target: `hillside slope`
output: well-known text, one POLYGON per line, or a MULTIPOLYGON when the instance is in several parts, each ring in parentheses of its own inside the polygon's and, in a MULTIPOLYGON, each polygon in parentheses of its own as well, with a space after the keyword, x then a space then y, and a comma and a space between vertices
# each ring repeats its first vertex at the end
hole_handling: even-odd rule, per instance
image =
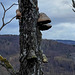
POLYGON ((75 45, 75 41, 69 40, 57 40, 55 41, 59 42, 70 45, 75 45))
MULTIPOLYGON (((75 65, 74 61, 75 57, 75 46, 65 44, 57 42, 58 41, 44 39, 43 41, 42 39, 41 47, 45 54, 47 55, 48 59, 48 63, 44 64, 43 65, 44 74, 47 75, 73 75, 75 72, 75 65)), ((7 58, 16 70, 19 69, 19 49, 20 51, 19 46, 19 36, 15 35, 0 35, 0 55, 5 56, 3 57, 7 57, 7 58)), ((2 73, 1 71, 0 73, 2 73)))

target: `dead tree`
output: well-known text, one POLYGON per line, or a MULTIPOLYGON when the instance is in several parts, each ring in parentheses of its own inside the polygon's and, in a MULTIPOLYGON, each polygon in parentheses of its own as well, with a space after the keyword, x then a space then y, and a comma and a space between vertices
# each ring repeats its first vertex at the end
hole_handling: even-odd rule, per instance
MULTIPOLYGON (((40 31, 41 30, 46 30, 52 27, 50 26, 52 25, 46 24, 48 23, 52 22, 51 21, 46 14, 42 13, 39 13, 38 8, 38 1, 36 0, 18 0, 19 8, 20 9, 16 10, 16 13, 17 15, 11 19, 11 20, 6 23, 4 21, 6 11, 10 9, 13 5, 17 5, 15 4, 11 5, 8 9, 5 10, 5 8, 3 4, 1 3, 2 6, 4 10, 4 14, 2 20, 3 24, 1 28, 0 27, 0 31, 5 25, 9 23, 16 17, 16 19, 19 19, 19 26, 20 28, 19 27, 20 36, 19 34, 20 38, 20 59, 19 57, 20 65, 20 69, 18 73, 14 73, 13 71, 12 75, 43 75, 42 69, 41 66, 42 62, 47 62, 46 56, 45 56, 41 50, 40 44, 41 46, 42 35, 40 31)), ((3 59, 2 56, 1 59, 3 59)), ((11 66, 10 63, 9 65, 11 66)))
POLYGON ((43 75, 41 73, 41 69, 40 65, 41 63, 37 61, 39 60, 40 61, 39 57, 38 56, 38 50, 39 46, 38 48, 37 30, 38 32, 39 30, 37 26, 37 23, 39 15, 39 13, 37 7, 37 0, 19 0, 19 9, 21 13, 21 18, 19 22, 20 28, 20 75, 43 75))
POLYGON ((51 22, 51 21, 47 16, 46 14, 42 13, 39 14, 38 7, 38 1, 36 0, 19 0, 19 9, 21 13, 21 18, 19 22, 20 28, 20 75, 43 75, 43 73, 41 67, 42 61, 45 62, 47 62, 46 57, 41 50, 41 46, 40 48, 41 43, 42 37, 41 38, 42 35, 40 31, 41 30, 46 30, 52 27, 51 26, 51 25, 46 24, 51 22), (42 59, 45 57, 45 60, 42 59))

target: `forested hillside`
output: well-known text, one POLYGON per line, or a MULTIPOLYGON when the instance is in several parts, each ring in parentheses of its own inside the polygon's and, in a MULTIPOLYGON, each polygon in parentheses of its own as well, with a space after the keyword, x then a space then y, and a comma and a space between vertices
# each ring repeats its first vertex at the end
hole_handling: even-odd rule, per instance
POLYGON ((71 45, 75 45, 75 41, 71 40, 56 40, 56 41, 66 44, 71 45))
MULTIPOLYGON (((43 64, 44 75, 74 75, 75 73, 75 60, 74 62, 75 58, 75 46, 70 45, 57 42, 58 41, 44 39, 43 41, 42 39, 41 47, 44 52, 48 58, 48 63, 43 64)), ((0 55, 2 55, 2 56, 7 58, 9 60, 16 70, 19 69, 19 49, 20 51, 19 46, 19 36, 17 35, 0 35, 0 55)), ((2 75, 2 74, 4 75, 3 70, 4 71, 2 67, 0 65, 0 75, 2 75)))

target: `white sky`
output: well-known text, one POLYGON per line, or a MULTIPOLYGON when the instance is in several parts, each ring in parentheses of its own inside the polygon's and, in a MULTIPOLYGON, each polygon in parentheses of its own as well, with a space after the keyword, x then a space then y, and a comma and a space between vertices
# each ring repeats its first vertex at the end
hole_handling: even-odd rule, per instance
MULTIPOLYGON (((52 27, 51 29, 46 31, 42 31, 42 35, 44 39, 56 39, 71 40, 75 40, 75 12, 72 11, 72 4, 71 0, 53 0, 55 1, 51 0, 41 0, 37 1, 40 3, 38 3, 39 7, 39 11, 42 12, 46 13, 51 19, 52 21, 51 23, 52 27)), ((19 34, 19 27, 18 20, 14 19, 16 20, 14 20, 9 24, 2 29, 2 31, 0 31, 0 34, 19 34)), ((6 18, 5 18, 6 20, 5 21, 9 20, 11 17, 15 16, 15 12, 17 8, 15 5, 14 8, 13 6, 11 10, 6 13, 6 18)), ((17 4, 17 0, 0 0, 0 2, 4 2, 2 3, 4 4, 6 8, 10 6, 11 4, 16 2, 17 4)), ((1 6, 0 4, 0 27, 2 24, 1 19, 3 11, 2 7, 1 6)))

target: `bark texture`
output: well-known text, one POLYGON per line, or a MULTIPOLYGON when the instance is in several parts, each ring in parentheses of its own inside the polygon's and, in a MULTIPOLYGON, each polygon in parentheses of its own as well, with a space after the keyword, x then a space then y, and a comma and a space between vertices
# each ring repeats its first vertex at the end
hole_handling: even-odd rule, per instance
POLYGON ((41 40, 41 33, 37 25, 37 21, 39 16, 39 13, 37 7, 37 0, 20 0, 18 1, 19 3, 19 9, 22 15, 20 20, 19 23, 20 27, 19 25, 20 29, 20 75, 43 75, 41 68, 41 61, 42 61, 40 56, 41 56, 40 50, 41 50, 40 46, 41 40), (31 52, 36 54, 37 58, 38 59, 34 59, 34 58, 28 60, 27 57, 28 59, 29 55, 31 55, 31 52))

